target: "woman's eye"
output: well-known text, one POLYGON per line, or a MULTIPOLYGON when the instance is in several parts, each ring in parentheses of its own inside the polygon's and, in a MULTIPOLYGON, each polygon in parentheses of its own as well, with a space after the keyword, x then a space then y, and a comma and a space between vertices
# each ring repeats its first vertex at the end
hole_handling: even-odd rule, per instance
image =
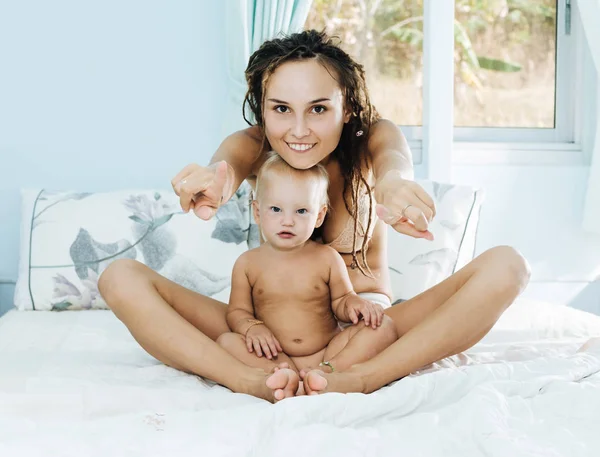
POLYGON ((272 209, 270 210, 276 213, 280 212, 282 210, 279 207, 273 206, 269 209, 272 209))
POLYGON ((319 105, 317 107, 316 105, 313 109, 316 114, 322 114, 327 110, 325 106, 319 105))
POLYGON ((303 208, 296 211, 298 212, 296 213, 301 214, 305 214, 307 213, 307 209, 303 208))
POLYGON ((276 112, 283 113, 287 113, 288 111, 288 107, 282 105, 278 105, 274 108, 276 112))

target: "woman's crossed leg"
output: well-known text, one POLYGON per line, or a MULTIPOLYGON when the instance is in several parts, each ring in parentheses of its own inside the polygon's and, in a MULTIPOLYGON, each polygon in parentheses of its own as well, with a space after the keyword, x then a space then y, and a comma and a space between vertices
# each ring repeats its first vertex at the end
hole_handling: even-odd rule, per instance
POLYGON ((387 309, 386 314, 396 323, 399 339, 376 356, 363 363, 357 364, 344 372, 329 374, 319 370, 310 371, 304 378, 305 390, 309 393, 330 391, 345 392, 371 392, 422 367, 470 348, 488 332, 501 315, 524 289, 529 280, 530 272, 527 261, 512 247, 500 246, 484 252, 463 268, 439 284, 407 301, 387 309))
POLYGON ((282 390, 286 396, 294 396, 293 384, 296 374, 291 370, 285 370, 269 383, 271 388, 265 384, 271 373, 258 368, 252 368, 240 362, 214 342, 220 335, 230 331, 226 322, 225 315, 227 305, 187 289, 165 278, 141 263, 126 258, 114 262, 101 274, 98 286, 101 294, 115 314, 127 327, 133 336, 147 352, 162 362, 174 368, 208 378, 237 392, 250 394, 274 402, 273 390, 282 390), (291 379, 285 378, 286 372, 291 379))

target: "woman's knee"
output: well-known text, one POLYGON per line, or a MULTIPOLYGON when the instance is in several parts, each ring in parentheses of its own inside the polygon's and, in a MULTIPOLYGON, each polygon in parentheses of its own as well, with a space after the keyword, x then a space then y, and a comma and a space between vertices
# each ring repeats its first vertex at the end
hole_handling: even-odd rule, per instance
POLYGON ((119 291, 125 290, 123 284, 131 282, 131 276, 141 272, 144 265, 135 260, 129 259, 117 259, 110 264, 101 274, 98 280, 98 289, 102 297, 108 301, 119 291))
POLYGON ((514 248, 509 246, 497 246, 486 251, 482 255, 487 261, 487 267, 494 275, 496 279, 495 283, 515 287, 520 293, 527 285, 531 275, 531 270, 529 264, 522 254, 514 248))

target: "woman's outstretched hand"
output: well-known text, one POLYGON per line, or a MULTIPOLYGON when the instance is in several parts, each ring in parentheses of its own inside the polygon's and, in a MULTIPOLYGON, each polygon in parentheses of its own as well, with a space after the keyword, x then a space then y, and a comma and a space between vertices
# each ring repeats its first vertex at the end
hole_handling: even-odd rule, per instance
POLYGON ((376 211, 379 218, 399 232, 417 238, 424 238, 433 241, 433 234, 427 229, 436 213, 434 201, 421 186, 414 181, 403 179, 398 171, 392 170, 385 174, 377 183, 375 187, 375 199, 377 203, 376 211))
POLYGON ((224 203, 232 195, 235 174, 233 168, 224 161, 221 161, 207 167, 203 167, 195 164, 188 165, 173 178, 171 182, 173 188, 175 192, 180 198, 180 205, 185 212, 189 212, 191 208, 197 216, 204 220, 209 220, 215 215, 220 205, 224 203))

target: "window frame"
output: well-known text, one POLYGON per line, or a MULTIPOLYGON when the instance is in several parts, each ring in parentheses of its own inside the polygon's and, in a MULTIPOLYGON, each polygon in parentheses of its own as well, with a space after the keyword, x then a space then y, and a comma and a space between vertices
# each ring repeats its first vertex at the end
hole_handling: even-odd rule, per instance
MULTIPOLYGON (((510 164, 585 164, 586 156, 582 151, 582 141, 586 136, 583 111, 588 103, 582 95, 591 89, 585 70, 589 65, 589 57, 584 51, 585 44, 580 18, 575 4, 571 1, 571 34, 566 33, 566 0, 558 0, 557 15, 555 118, 555 127, 551 129, 496 127, 455 127, 452 115, 452 143, 445 154, 437 153, 426 146, 428 139, 424 139, 424 127, 400 125, 411 147, 415 164, 429 164, 433 161, 448 162, 447 154, 451 154, 450 164, 478 164, 487 163, 510 164)), ((452 113, 454 109, 453 93, 435 99, 435 105, 429 102, 429 115, 426 105, 425 88, 440 81, 440 71, 433 72, 424 68, 423 125, 436 124, 434 111, 448 113, 448 103, 452 103, 452 113)), ((424 0, 424 21, 432 21, 432 24, 424 24, 424 29, 434 30, 447 25, 450 13, 441 14, 438 7, 435 14, 426 14, 427 8, 432 9, 434 0, 424 0)), ((424 52, 435 52, 440 40, 435 31, 424 35, 424 52)), ((442 179, 451 179, 449 172, 442 176, 436 175, 442 179)), ((424 67, 428 64, 424 56, 424 67)), ((452 0, 452 11, 454 11, 454 1, 452 0)))
POLYGON ((521 128, 499 127, 455 127, 455 141, 527 142, 544 143, 573 143, 575 138, 574 125, 575 110, 576 106, 577 84, 573 84, 573 69, 578 68, 578 45, 581 35, 581 28, 578 23, 578 15, 571 13, 571 33, 566 35, 566 0, 558 0, 557 11, 556 44, 555 105, 555 128, 521 128))

